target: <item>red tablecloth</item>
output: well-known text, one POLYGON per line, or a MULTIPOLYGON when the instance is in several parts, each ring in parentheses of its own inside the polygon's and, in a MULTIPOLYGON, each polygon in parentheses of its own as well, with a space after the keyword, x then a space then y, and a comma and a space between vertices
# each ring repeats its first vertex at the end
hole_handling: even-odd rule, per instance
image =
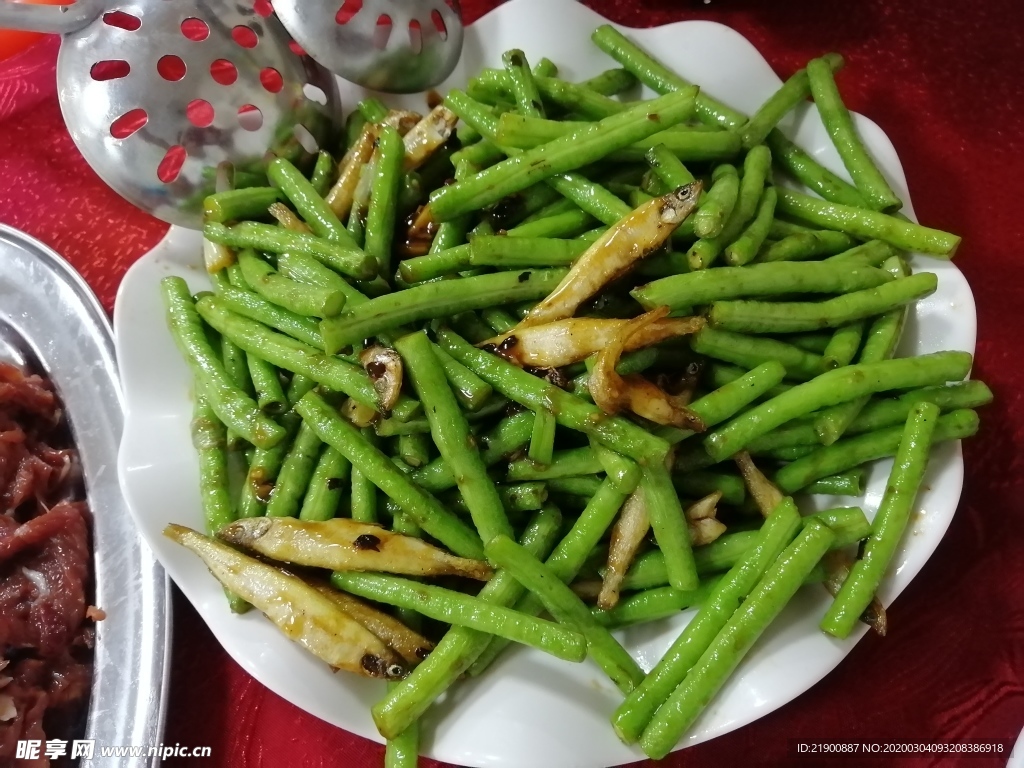
MULTIPOLYGON (((1024 7, 1014 0, 965 3, 954 0, 870 0, 843 4, 798 0, 782 3, 609 0, 590 4, 616 22, 645 27, 688 18, 713 19, 732 26, 749 38, 783 77, 822 51, 839 50, 848 60, 839 82, 850 107, 869 115, 884 128, 901 154, 917 213, 924 222, 962 234, 964 241, 957 258, 978 299, 979 337, 975 374, 993 387, 998 401, 986 410, 981 435, 966 445, 967 481, 956 519, 934 557, 891 609, 889 637, 867 636, 835 672, 793 703, 743 729, 665 760, 670 765, 782 764, 792 759, 789 740, 897 739, 928 742, 975 739, 1014 739, 1024 722, 1024 479, 1024 459, 1016 446, 1024 433, 1022 306, 1024 302, 1024 247, 1020 208, 1024 195, 1024 7)), ((84 274, 109 311, 123 272, 162 236, 165 226, 132 208, 102 184, 75 150, 62 123, 53 83, 54 40, 0 65, 0 221, 19 227, 57 249, 84 274)), ((212 766, 380 766, 383 748, 317 721, 261 687, 226 656, 189 605, 177 596, 167 743, 213 746, 212 766)), ((874 764, 1002 765, 1005 761, 945 757, 922 761, 908 758, 870 761, 874 764)), ((470 21, 498 3, 494 0, 463 0, 470 21)))

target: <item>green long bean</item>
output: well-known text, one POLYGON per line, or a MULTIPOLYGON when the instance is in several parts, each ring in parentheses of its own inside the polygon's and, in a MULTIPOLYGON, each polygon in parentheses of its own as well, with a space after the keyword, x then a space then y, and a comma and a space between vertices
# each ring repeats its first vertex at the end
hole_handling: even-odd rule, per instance
MULTIPOLYGON (((740 130, 744 148, 748 150, 759 144, 763 143, 771 131, 781 119, 810 95, 811 91, 807 70, 802 68, 795 73, 776 91, 770 96, 740 130)), ((836 71, 843 66, 844 60, 838 53, 828 53, 820 59, 832 71, 836 71)))
POLYGON ((624 597, 611 610, 592 609, 593 616, 603 626, 613 629, 649 622, 673 616, 687 608, 702 604, 717 584, 717 578, 702 582, 695 590, 681 591, 671 587, 658 587, 635 594, 624 597))
MULTIPOLYGON (((504 510, 509 513, 518 513, 534 511, 542 508, 548 499, 547 485, 542 482, 525 483, 496 486, 497 495, 504 510)), ((469 513, 471 512, 464 498, 458 492, 452 492, 444 495, 443 499, 454 511, 469 513)))
POLYGON ((770 338, 746 335, 705 327, 691 337, 691 348, 701 354, 738 365, 749 369, 769 361, 776 360, 784 366, 788 378, 805 381, 814 378, 824 370, 822 356, 807 352, 795 346, 770 338))
MULTIPOLYGON (((599 48, 613 58, 625 69, 634 75, 643 83, 659 93, 667 93, 689 87, 689 83, 656 60, 612 26, 605 24, 597 28, 592 34, 592 40, 599 48)), ((745 122, 745 116, 701 91, 697 98, 696 111, 697 116, 702 122, 727 128, 737 128, 745 122)))
POLYGON ((937 289, 938 279, 935 273, 922 272, 902 279, 884 283, 876 287, 849 293, 820 302, 767 302, 740 300, 718 301, 712 304, 709 314, 709 321, 714 328, 752 333, 789 333, 841 326, 884 313, 930 295, 937 289))
POLYGON ((317 463, 322 444, 321 439, 307 423, 303 422, 300 426, 294 442, 284 459, 266 507, 266 513, 268 517, 297 516, 305 493, 308 487, 317 463))
POLYGON ((802 490, 806 493, 813 494, 859 496, 863 494, 864 469, 859 468, 816 480, 802 490))
POLYGON ((746 491, 743 481, 739 476, 714 472, 696 471, 681 474, 673 477, 674 484, 681 496, 688 498, 699 498, 717 492, 722 494, 721 501, 726 504, 737 506, 742 504, 746 496, 746 491))
POLYGON ((903 423, 909 414, 913 405, 920 402, 932 402, 945 411, 983 406, 991 402, 994 397, 989 387, 980 381, 971 380, 940 387, 929 387, 910 391, 893 399, 883 399, 870 402, 863 408, 847 430, 849 434, 855 434, 903 423))
MULTIPOLYGON (((759 530, 745 530, 725 534, 709 544, 695 548, 694 552, 698 573, 703 577, 724 572, 735 566, 754 545, 761 534, 759 530)), ((802 518, 802 525, 806 525, 808 520, 816 519, 828 526, 836 536, 832 549, 841 549, 864 539, 871 533, 872 527, 861 509, 854 507, 841 507, 813 513, 802 518)), ((622 586, 623 590, 643 590, 665 586, 669 583, 663 553, 655 549, 640 555, 634 562, 627 574, 622 586)))
POLYGON ((477 411, 486 403, 493 393, 493 388, 470 370, 453 358, 436 344, 431 344, 434 352, 440 360, 445 375, 456 396, 463 408, 472 411, 477 411))
POLYGON ((333 353, 347 345, 359 343, 364 339, 405 324, 492 306, 539 299, 549 294, 565 276, 566 271, 561 269, 502 272, 423 284, 405 290, 375 298, 355 307, 340 317, 325 319, 320 326, 327 352, 333 353))
POLYGON ((339 314, 345 303, 345 297, 343 293, 318 286, 301 283, 279 274, 270 264, 256 256, 251 250, 247 249, 238 252, 238 263, 246 283, 258 294, 268 301, 296 314, 303 316, 329 317, 339 314))
MULTIPOLYGON (((220 336, 220 357, 229 380, 239 389, 248 396, 255 397, 255 390, 249 371, 247 355, 240 348, 227 338, 220 336)), ((236 447, 240 439, 237 434, 229 430, 226 436, 228 448, 236 447)), ((257 406, 263 409, 257 399, 257 406)))
POLYGON ((255 446, 269 448, 285 438, 285 430, 260 411, 257 403, 230 380, 219 356, 212 348, 203 329, 199 314, 184 280, 178 277, 166 277, 160 283, 169 326, 178 348, 195 374, 206 401, 222 423, 255 446))
POLYGON ((809 332, 811 333, 795 334, 787 336, 787 342, 792 344, 806 351, 818 354, 823 354, 831 341, 834 334, 825 332, 809 332))
POLYGON ((229 227, 216 222, 207 222, 204 226, 203 235, 210 241, 223 244, 236 249, 251 248, 255 250, 281 254, 291 252, 304 253, 320 261, 333 269, 359 279, 371 278, 375 273, 376 267, 374 259, 353 246, 330 241, 311 234, 290 231, 273 225, 250 221, 244 221, 229 227))
POLYGON ((236 514, 229 490, 226 445, 226 430, 203 395, 198 393, 195 398, 192 420, 190 426, 192 443, 197 452, 199 460, 199 486, 202 508, 207 532, 213 534, 236 518, 236 514))
POLYGON ((350 309, 369 300, 367 296, 354 287, 338 274, 317 260, 304 254, 296 253, 287 253, 279 255, 277 262, 279 272, 294 280, 319 286, 331 290, 340 292, 345 296, 346 306, 350 309))
POLYGON ((754 259, 767 236, 768 230, 773 219, 777 196, 774 187, 766 187, 757 205, 754 216, 736 240, 725 248, 725 261, 734 266, 740 266, 748 263, 754 259))
MULTIPOLYGON (((378 396, 368 375, 359 367, 274 331, 261 324, 230 311, 218 298, 208 296, 202 298, 196 305, 197 310, 210 325, 229 338, 248 353, 258 355, 279 368, 298 373, 335 391, 343 392, 367 407, 378 410, 378 396)), ((393 419, 408 420, 419 410, 419 404, 404 395, 392 411, 393 419)))
POLYGON ((232 221, 267 218, 269 206, 282 200, 282 195, 278 190, 270 187, 247 187, 249 188, 225 190, 206 197, 203 203, 203 220, 222 223, 232 221))
MULTIPOLYGON (((777 485, 786 492, 794 492, 820 478, 834 475, 873 460, 893 456, 897 450, 902 431, 898 426, 878 430, 839 440, 834 444, 816 449, 787 465, 777 472, 774 479, 777 485)), ((967 409, 957 409, 939 417, 933 438, 935 442, 970 437, 978 431, 979 420, 975 411, 967 409)))
POLYGON ((766 520, 760 531, 756 542, 717 584, 688 625, 639 686, 625 698, 612 717, 612 724, 619 738, 629 745, 639 739, 655 714, 698 661, 747 596, 794 536, 800 525, 800 517, 791 499, 787 497, 766 520))
POLYGON ((846 251, 856 246, 856 241, 844 233, 827 230, 810 230, 791 234, 777 240, 765 244, 757 255, 757 262, 800 261, 835 255, 846 251))
POLYGON ((477 534, 455 515, 404 475, 387 456, 361 436, 357 429, 339 417, 333 409, 316 394, 311 392, 300 401, 295 408, 320 438, 343 454, 359 472, 379 488, 400 507, 402 511, 430 535, 437 539, 457 555, 479 559, 482 555, 482 545, 477 534))
POLYGON ((645 158, 653 171, 670 190, 692 183, 695 178, 678 157, 664 143, 659 143, 649 149, 645 158))
POLYGON ((579 207, 584 212, 606 225, 612 226, 631 212, 631 208, 611 192, 600 185, 590 181, 578 173, 562 173, 547 179, 546 183, 579 207))
POLYGON ((571 496, 578 496, 588 499, 596 494, 603 481, 596 475, 562 478, 551 479, 545 483, 550 493, 571 496))
POLYGON ((662 462, 668 450, 667 443, 625 419, 606 415, 596 407, 565 391, 518 368, 490 353, 477 349, 449 330, 440 330, 437 340, 440 346, 490 384, 499 392, 510 399, 532 410, 551 409, 560 425, 576 430, 595 438, 604 445, 635 460, 641 464, 662 462))
POLYGON ((522 458, 510 463, 506 475, 506 479, 513 482, 530 481, 595 474, 604 471, 604 466, 596 452, 591 447, 579 447, 581 448, 566 449, 555 452, 547 463, 539 463, 529 458, 522 458))
POLYGON ((469 248, 468 265, 473 266, 489 266, 507 269, 538 267, 553 267, 568 266, 594 242, 589 238, 566 239, 489 236, 475 237, 469 248))
POLYGON ((541 600, 547 609, 558 621, 573 627, 582 633, 586 639, 586 652, 602 669, 623 693, 631 692, 644 676, 644 672, 605 627, 601 626, 578 597, 537 558, 507 536, 498 536, 486 546, 487 558, 501 568, 507 570, 531 592, 541 600))
MULTIPOLYGON (((711 161, 733 157, 740 152, 740 138, 736 133, 725 131, 710 131, 676 126, 667 130, 663 130, 608 154, 606 160, 614 162, 633 162, 643 160, 652 148, 658 147, 678 161, 696 162, 711 161)), ((586 127, 589 123, 547 120, 507 112, 499 118, 495 136, 499 145, 507 148, 532 149, 586 127)))
POLYGON ((344 487, 351 474, 351 464, 341 453, 331 446, 324 446, 310 479, 298 517, 303 520, 320 521, 332 519, 337 513, 344 487))
MULTIPOLYGON (((564 583, 570 583, 583 567, 588 557, 611 525, 616 515, 631 491, 624 491, 613 479, 606 479, 596 494, 592 497, 579 517, 545 562, 546 566, 564 583)), ((467 670, 470 676, 481 675, 507 646, 507 642, 495 637, 467 670)), ((540 612, 543 606, 538 597, 528 592, 517 604, 517 610, 534 615, 540 612)))
POLYGON ((618 94, 631 88, 637 84, 638 80, 633 74, 622 68, 615 68, 604 71, 600 74, 580 84, 603 95, 610 96, 618 94))
MULTIPOLYGON (((557 78, 540 76, 535 78, 537 89, 544 100, 555 107, 578 114, 590 120, 599 120, 622 112, 628 107, 624 103, 610 98, 581 83, 572 83, 557 78)), ((502 100, 515 100, 511 79, 506 71, 490 69, 483 71, 468 84, 468 91, 473 97, 493 103, 502 100)))
POLYGON ((754 216, 770 169, 771 157, 769 150, 762 144, 747 153, 743 165, 743 171, 736 203, 718 236, 700 239, 687 251, 687 257, 691 270, 706 269, 719 257, 726 247, 736 239, 754 216))
MULTIPOLYGON (((611 225, 630 213, 631 209, 612 193, 577 173, 554 174, 543 182, 580 208, 579 212, 563 211, 556 222, 525 224, 507 232, 512 236, 531 236, 544 237, 571 236, 578 234, 590 224, 590 218, 580 216, 587 213, 607 225, 611 225)), ((495 139, 497 132, 497 121, 464 93, 456 90, 449 93, 446 102, 459 116, 479 129, 483 135, 495 139)), ((522 161, 522 151, 513 147, 501 147, 502 152, 513 160, 522 161)))
POLYGON ((317 194, 321 197, 325 197, 334 182, 334 159, 330 153, 325 150, 318 151, 317 157, 312 174, 310 176, 310 183, 317 194))
MULTIPOLYGON (((710 365, 705 368, 708 383, 714 387, 722 387, 737 380, 747 373, 744 368, 711 361, 710 365)), ((762 394, 772 397, 791 388, 794 385, 787 383, 781 383, 772 386, 762 394)), ((780 368, 783 372, 783 378, 786 370, 780 364, 780 368)))
POLYGON ((932 403, 922 402, 915 405, 907 419, 889 478, 873 524, 873 530, 864 547, 862 556, 854 565, 821 622, 821 629, 839 638, 846 638, 855 626, 858 619, 869 606, 894 555, 909 521, 913 505, 924 477, 939 415, 939 407, 932 403))
POLYGON ((391 263, 392 243, 397 215, 399 189, 401 185, 405 148, 401 137, 395 128, 385 125, 381 129, 377 140, 370 198, 366 216, 364 240, 366 253, 376 261, 378 273, 385 275, 391 273, 391 263))
POLYGON ((249 376, 256 394, 257 404, 262 411, 275 415, 279 415, 287 409, 288 405, 286 396, 280 380, 280 375, 275 367, 261 358, 254 355, 246 355, 246 359, 249 376))
POLYGON ((529 446, 528 453, 529 459, 539 465, 546 465, 552 461, 557 423, 551 411, 541 410, 536 412, 533 432, 529 446))
MULTIPOLYGON (((430 253, 435 253, 449 249, 465 243, 466 236, 471 224, 471 216, 461 216, 438 225, 436 233, 430 247, 430 253)), ((454 167, 454 177, 457 182, 470 177, 476 172, 476 167, 467 159, 456 159, 454 154, 452 160, 454 167)), ((495 161, 502 158, 502 153, 494 147, 495 161)), ((462 123, 460 128, 469 127, 467 123, 462 123)), ((478 145, 489 145, 489 142, 482 142, 478 145)), ((460 150, 461 153, 468 150, 460 150)))
POLYGON ((853 247, 829 257, 825 261, 832 263, 853 263, 866 266, 882 266, 893 258, 899 256, 900 252, 888 244, 878 240, 871 240, 858 246, 853 247))
POLYGON ((502 59, 510 89, 519 110, 522 114, 540 117, 544 117, 544 109, 538 88, 524 53, 517 48, 504 53, 502 59))
POLYGON ((724 300, 745 297, 816 293, 830 293, 843 294, 876 287, 892 280, 891 276, 883 270, 874 267, 838 262, 780 262, 748 265, 744 267, 722 267, 711 270, 701 270, 672 276, 651 282, 634 289, 631 293, 647 310, 660 306, 668 306, 675 310, 683 310, 724 300))
POLYGON ((777 129, 773 129, 768 135, 767 144, 771 150, 774 161, 796 179, 826 200, 858 208, 867 208, 867 203, 855 187, 822 166, 801 148, 791 141, 777 129))
POLYGON ((470 261, 471 249, 470 244, 462 244, 443 251, 432 252, 425 255, 403 260, 399 266, 399 277, 408 284, 422 283, 440 277, 467 270, 472 266, 470 261))
POLYGON ((824 370, 829 370, 850 364, 860 348, 865 330, 865 321, 861 320, 837 328, 822 354, 824 370))
POLYGON ((664 147, 679 160, 693 163, 718 161, 732 159, 740 153, 741 147, 740 137, 736 133, 728 131, 685 130, 679 129, 662 131, 609 154, 607 160, 611 162, 638 162, 644 160, 650 149, 656 146, 664 147))
POLYGON ((510 331, 518 325, 518 319, 506 310, 499 308, 491 308, 480 311, 481 318, 495 333, 502 334, 510 331))
MULTIPOLYGON (((351 511, 351 518, 361 522, 378 523, 379 502, 377 489, 372 480, 355 467, 350 469, 351 511)), ((377 438, 372 428, 365 428, 360 431, 362 436, 371 446, 377 446, 377 438)))
POLYGON ((737 202, 740 186, 740 179, 735 167, 729 164, 721 164, 715 168, 712 174, 712 184, 700 206, 694 215, 694 233, 701 238, 715 237, 721 233, 737 202))
MULTIPOLYGON (((239 517, 245 518, 265 515, 266 504, 284 460, 290 448, 301 421, 300 417, 292 409, 280 416, 280 423, 286 432, 286 437, 271 448, 255 448, 243 483, 238 502, 239 517)), ((300 398, 315 387, 315 383, 296 373, 289 385, 286 395, 289 405, 293 407, 300 398)))
MULTIPOLYGON (((534 414, 530 412, 524 412, 503 419, 490 431, 476 438, 484 461, 487 466, 492 466, 528 444, 532 433, 534 414)), ((411 474, 412 479, 427 491, 438 492, 454 487, 456 483, 454 472, 448 464, 439 458, 411 474)))
POLYGON ((897 248, 912 251, 916 251, 943 258, 952 258, 960 242, 960 237, 946 232, 922 226, 906 220, 875 211, 820 199, 784 188, 779 188, 777 210, 782 214, 819 227, 836 230, 865 240, 874 239, 881 240, 897 248))
POLYGON ((834 536, 827 526, 812 521, 782 553, 705 649, 700 658, 695 661, 678 687, 668 698, 646 726, 640 739, 641 748, 650 757, 661 758, 669 752, 714 696, 757 639, 787 604, 832 544, 834 536))
POLYGON ((468 507, 477 531, 485 544, 496 536, 513 533, 497 491, 487 472, 486 464, 472 441, 469 426, 462 414, 454 394, 448 385, 440 359, 436 355, 429 340, 423 332, 403 336, 394 346, 406 362, 405 367, 422 402, 430 424, 431 434, 444 461, 451 467, 461 494, 468 507))
POLYGON ((218 290, 217 295, 228 310, 271 327, 311 346, 322 349, 323 343, 316 320, 310 317, 304 317, 268 301, 254 292, 233 286, 227 286, 218 290))
MULTIPOLYGON (((272 183, 283 192, 316 236, 361 255, 366 256, 357 250, 356 244, 328 204, 299 170, 287 160, 283 158, 276 158, 268 164, 267 173, 272 183)), ((334 264, 328 264, 333 268, 338 269, 334 264)), ((363 275, 353 275, 359 278, 363 275)))
POLYGON ((595 219, 590 214, 578 208, 574 210, 558 213, 521 224, 507 231, 505 236, 515 238, 569 238, 576 237, 595 225, 595 219))
MULTIPOLYGON (((421 716, 435 699, 456 681, 483 652, 494 636, 466 627, 452 626, 426 659, 372 708, 372 714, 379 731, 388 738, 401 733, 421 716)), ((537 557, 545 557, 554 544, 561 526, 561 515, 553 508, 549 507, 536 514, 523 532, 520 542, 525 549, 537 557)), ((525 588, 507 571, 499 570, 478 593, 478 599, 492 605, 511 606, 523 595, 525 588)))
MULTIPOLYGON (((907 312, 906 307, 900 307, 876 317, 866 331, 866 337, 860 357, 859 362, 873 362, 890 358, 894 354, 906 320, 907 312)), ((830 445, 840 438, 848 429, 867 402, 867 398, 861 398, 823 410, 815 417, 815 428, 821 444, 830 445)), ((884 262, 883 266, 896 278, 902 278, 909 273, 909 267, 901 257, 894 256, 884 262)))
POLYGON ((358 103, 357 108, 368 122, 379 123, 383 121, 388 115, 388 110, 386 105, 378 99, 370 97, 364 99, 358 103))
POLYGON ((884 211, 897 210, 903 206, 875 164, 861 141, 849 112, 843 103, 833 77, 833 69, 825 59, 814 59, 808 63, 806 68, 811 92, 826 129, 856 187, 873 209, 884 211))
MULTIPOLYGON (((689 407, 701 420, 707 428, 723 422, 780 385, 786 373, 784 366, 775 359, 764 363, 691 403, 689 407)), ((671 443, 676 443, 690 436, 692 432, 672 427, 665 427, 658 431, 659 436, 671 443)))
POLYGON ((591 447, 603 467, 607 477, 619 490, 625 493, 632 493, 637 487, 641 479, 641 471, 635 462, 601 445, 597 441, 590 439, 591 447))
POLYGON ((824 407, 865 395, 888 390, 927 386, 963 379, 971 368, 972 356, 964 352, 940 352, 917 357, 848 366, 824 373, 811 381, 797 386, 743 413, 705 438, 704 446, 713 459, 721 461, 741 450, 750 442, 789 421, 824 407))
POLYGON ((398 435, 397 444, 397 455, 409 468, 416 468, 426 465, 430 459, 430 438, 424 433, 398 435))
POLYGON ((456 591, 389 575, 351 572, 336 572, 330 577, 333 586, 358 596, 412 610, 433 619, 502 637, 537 648, 562 659, 579 662, 587 656, 587 643, 579 632, 548 621, 525 615, 511 609, 456 591))
POLYGON ((686 119, 692 114, 696 89, 687 89, 629 109, 501 162, 482 171, 474 177, 439 189, 431 195, 430 205, 436 219, 443 221, 490 204, 556 174, 574 170, 597 160, 614 151, 686 119))
POLYGON ((645 496, 651 526, 656 540, 665 557, 670 585, 679 590, 692 590, 698 586, 698 578, 685 517, 668 471, 662 467, 648 467, 644 469, 641 484, 645 496))

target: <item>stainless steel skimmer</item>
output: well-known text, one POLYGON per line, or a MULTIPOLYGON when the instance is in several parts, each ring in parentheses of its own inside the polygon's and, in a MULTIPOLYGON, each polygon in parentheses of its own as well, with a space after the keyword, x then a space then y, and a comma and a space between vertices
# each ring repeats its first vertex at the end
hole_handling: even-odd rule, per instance
POLYGON ((258 173, 268 152, 301 161, 326 140, 340 113, 333 76, 299 51, 265 0, 108 0, 80 0, 69 6, 28 6, 0 1, 0 27, 64 34, 57 65, 59 102, 71 136, 89 164, 106 183, 137 206, 170 223, 199 228, 202 199, 214 189, 219 169, 229 163, 240 185, 248 174, 258 173))
POLYGON ((454 69, 461 53, 463 41, 463 24, 458 0, 273 0, 275 10, 282 23, 300 45, 318 62, 341 77, 372 89, 403 93, 425 90, 442 82, 454 69))

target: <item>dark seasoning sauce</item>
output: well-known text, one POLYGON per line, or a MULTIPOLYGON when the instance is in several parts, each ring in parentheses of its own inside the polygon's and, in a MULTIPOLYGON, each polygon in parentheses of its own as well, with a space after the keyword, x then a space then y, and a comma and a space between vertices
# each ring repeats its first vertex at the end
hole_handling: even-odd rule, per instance
MULTIPOLYGON (((47 760, 15 760, 18 740, 74 739, 81 736, 92 677, 92 654, 95 632, 92 620, 102 618, 102 612, 89 605, 92 592, 91 554, 89 538, 90 514, 85 502, 78 457, 60 402, 50 382, 41 376, 24 374, 17 368, 0 362, 0 666, 0 766, 47 765, 47 760)), ((50 765, 69 764, 60 758, 50 765)))

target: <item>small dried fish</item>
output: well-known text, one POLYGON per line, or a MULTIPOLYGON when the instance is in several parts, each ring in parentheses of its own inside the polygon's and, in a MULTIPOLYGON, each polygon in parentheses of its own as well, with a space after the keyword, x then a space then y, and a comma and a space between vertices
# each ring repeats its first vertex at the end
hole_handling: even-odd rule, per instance
MULTIPOLYGON (((539 325, 518 328, 489 340, 483 344, 493 345, 497 353, 518 365, 542 368, 555 368, 581 361, 607 347, 630 321, 623 319, 591 318, 569 318, 539 325)), ((656 344, 667 339, 695 333, 705 326, 705 319, 698 317, 674 318, 666 317, 645 325, 625 342, 623 351, 631 351, 656 344)))
POLYGON ((248 549, 275 560, 338 571, 365 571, 424 576, 455 575, 481 580, 489 579, 494 570, 486 562, 458 557, 416 538, 395 533, 375 524, 363 523, 347 518, 336 518, 325 521, 306 521, 285 517, 258 517, 238 520, 220 529, 216 535, 224 541, 248 549))
POLYGON ((701 182, 694 182, 670 193, 644 203, 612 227, 575 261, 570 271, 552 293, 530 310, 520 327, 537 325, 573 316, 580 305, 599 292, 604 286, 628 273, 639 261, 662 245, 676 228, 695 208, 701 189, 701 182))
POLYGON ((405 670, 396 654, 384 642, 346 612, 337 604, 297 577, 278 568, 250 557, 222 543, 183 526, 170 525, 163 531, 165 535, 198 555, 224 587, 262 612, 287 636, 333 667, 370 677, 395 679, 404 676, 405 670))

